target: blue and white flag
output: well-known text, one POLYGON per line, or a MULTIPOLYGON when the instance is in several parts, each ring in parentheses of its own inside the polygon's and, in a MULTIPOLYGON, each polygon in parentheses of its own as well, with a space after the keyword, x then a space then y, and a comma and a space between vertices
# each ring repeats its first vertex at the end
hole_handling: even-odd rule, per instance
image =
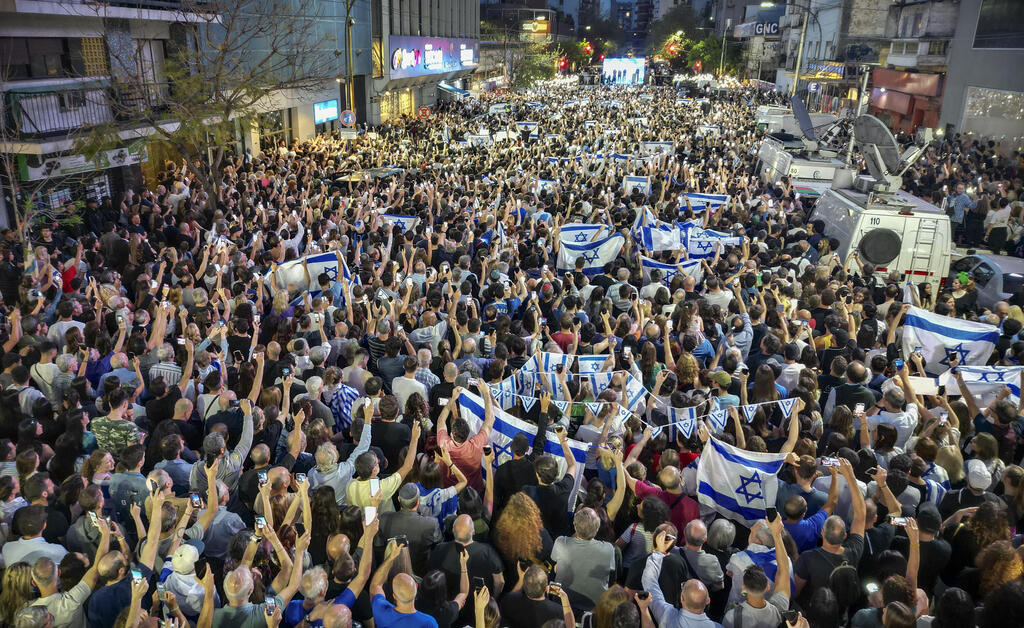
POLYGON ((716 247, 720 242, 722 246, 737 246, 742 244, 742 238, 728 235, 730 234, 695 227, 687 230, 685 236, 686 247, 691 259, 711 258, 715 256, 716 247))
POLYGON ((588 374, 600 372, 610 355, 576 355, 576 362, 579 374, 588 374))
POLYGON ((345 429, 348 429, 352 422, 351 412, 353 403, 360 397, 359 390, 341 383, 330 395, 330 407, 334 420, 334 427, 335 433, 345 429))
POLYGON ((406 232, 415 228, 419 221, 419 217, 395 214, 381 214, 382 219, 401 229, 401 231, 406 232))
POLYGON ((588 275, 596 275, 602 273, 604 265, 614 260, 625 244, 625 238, 618 234, 614 234, 596 241, 584 244, 572 244, 562 241, 559 248, 557 268, 562 272, 575 269, 576 259, 583 259, 582 271, 588 275))
MULTIPOLYGON (((977 399, 979 407, 985 407, 992 403, 1001 389, 1005 386, 1009 388, 1010 394, 1007 398, 1017 405, 1020 399, 1021 374, 1024 370, 1024 366, 960 366, 958 369, 967 388, 977 399)), ((938 376, 938 384, 945 386, 946 395, 956 395, 961 394, 957 380, 950 370, 938 376)))
POLYGON ((741 409, 747 422, 751 423, 753 420, 760 404, 751 404, 747 405, 741 406, 741 409))
POLYGON ((629 373, 624 371, 626 376, 625 389, 623 404, 632 411, 637 412, 641 412, 647 401, 647 392, 641 380, 629 373))
POLYGON ((547 352, 540 353, 540 371, 546 373, 555 373, 559 365, 565 370, 569 369, 573 356, 568 354, 547 352))
POLYGON ((524 410, 527 412, 531 411, 538 399, 532 397, 520 395, 518 398, 524 410))
POLYGON ((339 265, 336 253, 332 252, 315 254, 289 261, 278 266, 276 273, 265 277, 265 284, 271 293, 275 293, 281 290, 296 291, 300 292, 300 300, 308 291, 312 299, 321 294, 317 283, 319 275, 326 273, 329 279, 333 282, 344 280, 352 281, 347 268, 343 265, 339 265), (302 263, 305 258, 311 282, 306 282, 306 273, 302 263))
POLYGON ((608 226, 603 224, 575 223, 568 223, 561 227, 559 233, 559 241, 563 244, 567 243, 572 244, 586 244, 592 242, 597 237, 600 232, 608 230, 608 226))
POLYGON ((778 405, 784 419, 789 417, 796 403, 797 397, 782 399, 778 400, 778 405))
POLYGON ((919 349, 925 362, 925 370, 932 373, 937 373, 949 367, 949 357, 956 355, 961 365, 974 366, 984 366, 992 353, 999 336, 998 328, 991 325, 941 315, 912 306, 906 315, 903 328, 902 347, 904 357, 919 349))
MULTIPOLYGON (((513 458, 510 445, 513 438, 520 433, 526 433, 531 443, 538 427, 531 423, 516 418, 502 410, 495 408, 495 420, 489 436, 489 440, 495 455, 495 462, 499 465, 513 458)), ((469 423, 470 433, 477 433, 485 420, 484 402, 479 396, 464 390, 459 397, 460 416, 469 423)), ((575 485, 568 501, 569 512, 574 512, 576 501, 575 496, 583 476, 583 469, 590 444, 567 438, 569 449, 578 466, 575 485)), ((552 455, 558 463, 560 475, 565 473, 567 467, 562 448, 556 437, 550 433, 545 442, 545 453, 552 455)))
POLYGON ((567 401, 556 400, 552 400, 552 404, 556 406, 560 411, 564 415, 568 416, 571 411, 572 403, 567 401))
POLYGON ((658 219, 649 208, 644 208, 635 219, 631 233, 635 241, 648 251, 662 251, 666 250, 675 251, 682 247, 684 234, 681 229, 658 219))
POLYGON ((680 203, 685 205, 687 200, 695 212, 698 212, 709 208, 712 212, 716 211, 721 207, 728 204, 729 200, 729 195, 723 194, 707 194, 688 192, 680 195, 680 203))
POLYGON ((697 486, 698 500, 701 504, 714 510, 726 517, 749 527, 755 522, 765 517, 765 507, 775 507, 778 487, 777 475, 784 463, 787 454, 754 453, 734 447, 712 437, 705 446, 699 460, 697 475, 697 486))
POLYGON ((714 433, 719 433, 723 432, 726 426, 728 418, 728 410, 723 408, 721 409, 713 409, 708 416, 708 419, 714 433))
POLYGON ((641 255, 641 266, 644 279, 649 283, 651 280, 651 271, 655 269, 661 271, 661 282, 666 285, 670 284, 676 275, 693 276, 698 283, 702 280, 702 268, 700 260, 688 260, 682 261, 678 264, 672 264, 656 261, 652 259, 641 255))

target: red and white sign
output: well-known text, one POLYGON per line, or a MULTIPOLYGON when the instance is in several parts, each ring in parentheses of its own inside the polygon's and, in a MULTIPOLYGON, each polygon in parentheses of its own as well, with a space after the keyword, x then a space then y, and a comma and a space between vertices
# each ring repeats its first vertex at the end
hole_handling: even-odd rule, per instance
POLYGON ((418 108, 417 113, 419 119, 424 120, 428 119, 431 115, 431 110, 429 106, 424 105, 418 108))

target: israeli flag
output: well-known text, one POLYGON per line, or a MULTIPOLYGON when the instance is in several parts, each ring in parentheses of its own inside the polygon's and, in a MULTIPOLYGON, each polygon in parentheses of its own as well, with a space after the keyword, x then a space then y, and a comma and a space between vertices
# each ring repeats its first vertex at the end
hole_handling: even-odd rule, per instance
POLYGON ((540 359, 541 371, 547 373, 555 373, 558 366, 562 366, 564 370, 568 370, 571 364, 572 356, 568 354, 555 353, 549 352, 541 352, 540 359))
POLYGON ((584 262, 582 270, 586 275, 596 275, 602 273, 604 265, 614 260, 625 244, 625 238, 618 234, 613 234, 602 239, 586 244, 570 244, 563 241, 560 246, 557 266, 560 271, 570 271, 574 269, 576 260, 582 258, 584 262))
MULTIPOLYGON (((1018 406, 1020 398, 1021 373, 1024 372, 1024 366, 1013 366, 1009 367, 995 366, 960 366, 958 369, 968 390, 978 399, 979 406, 985 407, 992 403, 1001 389, 1005 386, 1010 389, 1010 394, 1007 398, 1018 406)), ((962 395, 957 380, 950 370, 939 376, 938 380, 939 384, 945 386, 946 395, 962 395)))
POLYGON ((559 232, 559 241, 563 244, 567 243, 572 244, 585 244, 591 242, 600 233, 608 228, 607 225, 599 224, 577 223, 569 223, 562 226, 559 232))
POLYGON ((765 518, 765 508, 775 506, 778 486, 777 475, 784 463, 787 454, 754 453, 731 446, 712 437, 705 446, 699 460, 697 472, 697 491, 699 503, 737 522, 749 527, 755 522, 765 518))
POLYGON ((694 211, 702 211, 708 208, 713 212, 728 204, 729 200, 729 195, 708 194, 694 193, 685 193, 680 196, 680 201, 684 206, 687 200, 694 211))
POLYGON ((520 132, 527 130, 531 133, 528 135, 532 138, 538 138, 538 123, 536 122, 521 121, 515 123, 520 132))
POLYGON ((700 260, 691 260, 683 261, 678 264, 670 264, 656 261, 650 258, 641 255, 641 264, 643 276, 646 282, 651 282, 650 271, 657 269, 662 273, 662 277, 661 281, 668 286, 676 275, 693 276, 699 283, 702 279, 702 268, 700 260))
POLYGON ((649 208, 645 208, 637 216, 634 222, 632 233, 635 241, 642 245, 645 250, 652 251, 677 250, 682 247, 684 233, 681 229, 658 219, 649 208))
POLYGON ((726 426, 728 418, 728 413, 727 409, 715 409, 710 412, 708 419, 714 433, 722 433, 726 426))
POLYGON ((903 355, 907 356, 919 349, 925 361, 925 370, 935 374, 949 367, 949 358, 954 355, 958 356, 959 364, 967 366, 984 366, 992 353, 999 336, 999 329, 994 326, 940 315, 920 308, 913 307, 906 313, 902 342, 903 355))
POLYGON ((319 296, 321 292, 318 287, 317 280, 320 274, 326 273, 332 282, 342 279, 352 281, 344 265, 339 266, 337 255, 333 252, 321 253, 289 261, 278 266, 276 274, 272 275, 268 274, 264 281, 270 292, 275 293, 281 290, 296 290, 303 294, 308 291, 311 297, 319 296), (311 282, 307 283, 303 263, 305 258, 311 282))
POLYGON ((623 404, 632 411, 637 412, 641 411, 647 400, 647 392, 641 380, 631 374, 624 372, 627 376, 623 404))
MULTIPOLYGON (((542 103, 532 101, 528 101, 523 104, 530 107, 540 109, 545 108, 545 105, 542 103)), ((537 123, 532 123, 535 124, 537 123)))
POLYGON ((594 373, 580 375, 581 379, 584 378, 590 383, 591 389, 595 396, 607 389, 610 385, 614 373, 601 371, 594 373))
MULTIPOLYGON (((495 419, 489 438, 498 465, 512 459, 510 444, 513 438, 520 433, 525 433, 532 442, 537 430, 537 425, 515 418, 503 410, 495 408, 495 419)), ((464 390, 459 397, 460 416, 469 423, 470 433, 477 433, 485 420, 484 402, 479 396, 464 390)), ((576 500, 575 496, 583 476, 582 467, 585 463, 590 444, 572 439, 567 440, 571 454, 580 468, 576 476, 576 483, 568 501, 569 511, 574 512, 576 500)), ((559 475, 564 474, 567 468, 561 445, 552 433, 545 442, 545 453, 551 454, 559 465, 559 475)))
POLYGON ((580 374, 588 374, 600 372, 609 356, 607 355, 576 355, 576 361, 577 367, 580 374))
POLYGON ((675 151, 675 146, 674 142, 668 141, 646 141, 642 143, 642 149, 645 154, 661 154, 672 155, 675 151))
POLYGON ((336 433, 349 427, 352 422, 351 412, 353 403, 360 397, 359 390, 341 383, 330 395, 330 407, 334 420, 334 427, 336 433))
POLYGON ((742 238, 731 236, 725 233, 694 227, 687 230, 685 236, 686 247, 691 259, 713 258, 715 254, 716 247, 719 242, 724 246, 739 246, 742 242, 742 238))
POLYGON ((391 224, 400 228, 402 232, 406 232, 415 228, 419 221, 419 217, 395 214, 382 214, 382 217, 386 222, 390 222, 391 224))

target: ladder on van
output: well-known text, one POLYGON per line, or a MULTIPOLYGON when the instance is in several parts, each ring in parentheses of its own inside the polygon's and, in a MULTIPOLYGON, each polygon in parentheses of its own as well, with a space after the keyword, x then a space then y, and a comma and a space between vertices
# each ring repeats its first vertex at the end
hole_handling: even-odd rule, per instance
POLYGON ((931 282, 934 275, 932 250, 937 238, 939 225, 939 219, 920 219, 916 232, 914 243, 911 250, 911 256, 909 266, 904 271, 909 271, 907 279, 912 280, 916 283, 926 280, 931 282))

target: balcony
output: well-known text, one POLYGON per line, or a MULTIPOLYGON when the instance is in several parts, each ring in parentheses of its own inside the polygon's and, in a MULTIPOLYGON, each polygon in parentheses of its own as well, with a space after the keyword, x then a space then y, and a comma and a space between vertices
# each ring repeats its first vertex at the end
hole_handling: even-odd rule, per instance
POLYGON ((924 41, 915 39, 902 41, 898 40, 891 42, 889 54, 886 61, 887 65, 905 68, 930 68, 945 67, 948 63, 948 40, 924 41))
POLYGON ((39 139, 55 137, 109 122, 132 122, 137 116, 161 110, 163 100, 159 96, 168 89, 166 84, 147 85, 136 89, 113 86, 108 80, 75 81, 60 85, 35 86, 30 83, 11 83, 5 86, 2 124, 8 134, 24 139, 34 138, 39 139))

